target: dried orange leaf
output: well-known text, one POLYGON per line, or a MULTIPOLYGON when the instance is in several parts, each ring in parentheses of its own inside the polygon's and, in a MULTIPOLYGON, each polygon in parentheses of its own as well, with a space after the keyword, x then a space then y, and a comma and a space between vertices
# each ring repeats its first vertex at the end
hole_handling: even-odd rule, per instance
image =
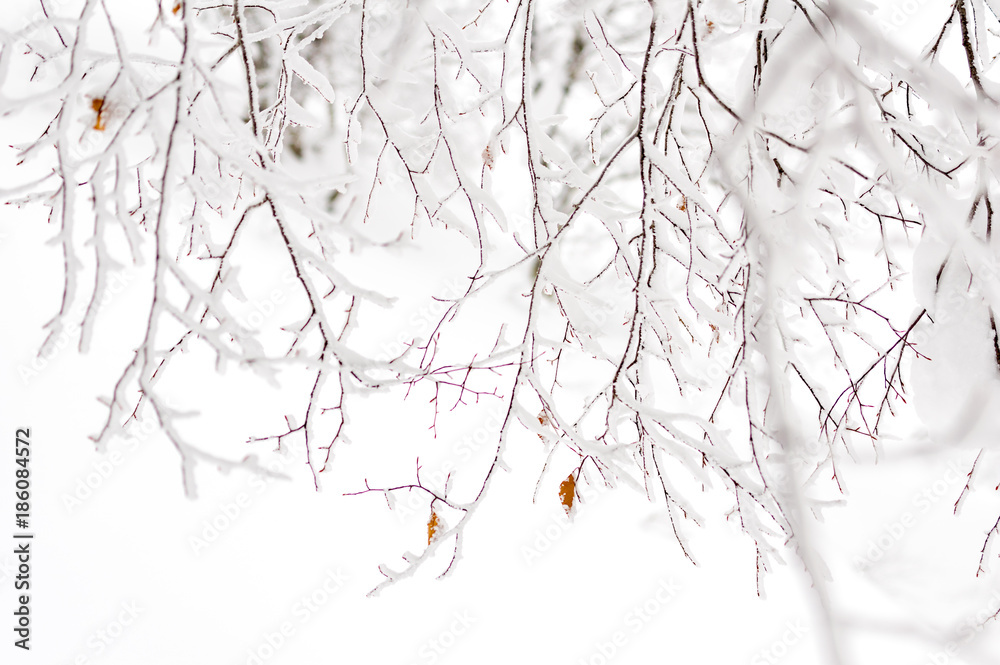
POLYGON ((432 510, 427 526, 428 532, 428 546, 432 543, 437 533, 439 525, 439 520, 436 512, 432 510))
POLYGON ((573 506, 575 495, 575 481, 572 472, 566 479, 562 481, 559 487, 559 493, 560 501, 564 507, 565 511, 569 515, 573 506))
POLYGON ((103 114, 105 102, 104 98, 92 98, 92 108, 96 114, 96 118, 93 127, 93 129, 100 131, 105 131, 105 123, 103 118, 103 114))
MULTIPOLYGON (((543 426, 548 426, 550 423, 548 415, 543 410, 538 413, 537 418, 538 422, 543 426)), ((538 438, 544 442, 546 437, 541 434, 537 434, 538 438)))

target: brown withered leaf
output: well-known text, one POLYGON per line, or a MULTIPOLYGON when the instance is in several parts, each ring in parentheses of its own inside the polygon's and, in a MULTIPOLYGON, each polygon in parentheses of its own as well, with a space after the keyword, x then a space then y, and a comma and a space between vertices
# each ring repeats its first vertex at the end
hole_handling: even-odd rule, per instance
POLYGON ((432 510, 427 526, 428 532, 428 546, 432 543, 437 533, 439 526, 439 518, 435 511, 432 510))
POLYGON ((572 472, 567 478, 562 481, 559 487, 559 493, 560 501, 564 507, 565 510, 568 516, 572 509, 575 496, 575 480, 572 472))
MULTIPOLYGON (((548 426, 550 423, 548 415, 543 409, 537 416, 538 422, 543 426, 548 426)), ((545 437, 541 434, 537 434, 538 438, 543 441, 545 441, 545 437)))
POLYGON ((100 131, 104 131, 105 127, 104 119, 102 117, 105 110, 105 100, 102 98, 92 98, 92 108, 96 114, 95 124, 94 124, 93 129, 100 131))

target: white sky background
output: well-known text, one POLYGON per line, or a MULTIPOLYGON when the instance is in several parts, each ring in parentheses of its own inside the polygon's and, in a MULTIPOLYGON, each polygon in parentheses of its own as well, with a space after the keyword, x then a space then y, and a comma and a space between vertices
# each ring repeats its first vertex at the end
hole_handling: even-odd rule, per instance
MULTIPOLYGON (((364 594, 382 580, 377 564, 401 567, 400 553, 422 550, 427 518, 421 508, 405 519, 388 510, 380 494, 344 498, 338 490, 362 489, 331 473, 324 483, 337 490, 316 493, 295 449, 288 453, 291 482, 269 481, 198 467, 198 500, 184 498, 177 454, 155 431, 134 447, 119 441, 117 457, 96 454, 87 437, 99 430, 104 414, 96 399, 108 394, 129 353, 121 325, 142 305, 149 278, 143 268, 126 268, 127 287, 109 301, 87 356, 65 348, 25 383, 17 368, 31 363, 61 293, 61 257, 39 208, 5 208, 0 227, 0 277, 2 284, 0 430, 11 444, 16 427, 32 427, 33 472, 32 651, 28 655, 12 647, 12 545, 0 547, 4 662, 48 664, 244 664, 253 649, 268 663, 623 663, 824 663, 812 594, 795 558, 765 577, 766 599, 756 598, 753 545, 736 524, 714 519, 687 534, 699 567, 684 560, 665 522, 663 508, 624 488, 589 499, 568 529, 552 485, 531 501, 544 456, 531 433, 514 439, 507 460, 513 473, 500 475, 466 533, 463 558, 448 579, 433 579, 447 563, 448 548, 417 575, 369 599, 364 594), (209 545, 196 553, 191 541, 213 521, 226 525, 209 545), (95 487, 79 505, 67 506, 65 498, 89 480, 95 487), (272 655, 267 646, 287 621, 292 629, 272 655), (121 628, 122 607, 136 607, 138 618, 121 628), (322 587, 327 579, 346 580, 330 595, 322 587), (304 610, 300 600, 315 593, 315 611, 304 610)), ((951 512, 976 450, 925 449, 917 420, 903 416, 898 440, 884 439, 878 466, 866 452, 855 466, 840 469, 849 491, 844 506, 829 509, 818 537, 835 581, 830 587, 850 663, 1000 663, 1000 629, 995 621, 968 641, 964 632, 980 612, 1000 608, 1000 587, 996 573, 974 579, 980 545, 1000 502, 980 486, 957 519, 951 512), (890 538, 884 555, 861 571, 855 563, 882 537, 890 538), (962 652, 946 661, 932 659, 950 638, 962 642, 962 652)), ((177 400, 205 408, 197 430, 203 440, 241 444, 250 434, 281 430, 266 407, 298 397, 269 390, 257 379, 224 382, 209 374, 203 383, 179 388, 177 400)), ((335 460, 368 468, 372 486, 412 481, 412 459, 380 459, 380 443, 426 436, 425 423, 379 397, 360 404, 353 423, 375 443, 344 447, 335 460)), ((889 37, 919 48, 945 2, 900 2, 900 15, 886 2, 879 12, 906 19, 889 37)), ((490 413, 487 404, 442 426, 440 462, 460 456, 456 447, 483 427, 490 413)), ((12 513, 13 452, 0 454, 0 486, 12 513)), ((4 145, 25 139, 29 128, 4 121, 4 145)), ((732 497, 710 490, 704 499, 724 508, 732 497)), ((265 456, 273 445, 261 442, 246 450, 265 456)), ((1 169, 13 168, 8 149, 1 169)), ((402 264, 399 280, 411 278, 402 264)))

